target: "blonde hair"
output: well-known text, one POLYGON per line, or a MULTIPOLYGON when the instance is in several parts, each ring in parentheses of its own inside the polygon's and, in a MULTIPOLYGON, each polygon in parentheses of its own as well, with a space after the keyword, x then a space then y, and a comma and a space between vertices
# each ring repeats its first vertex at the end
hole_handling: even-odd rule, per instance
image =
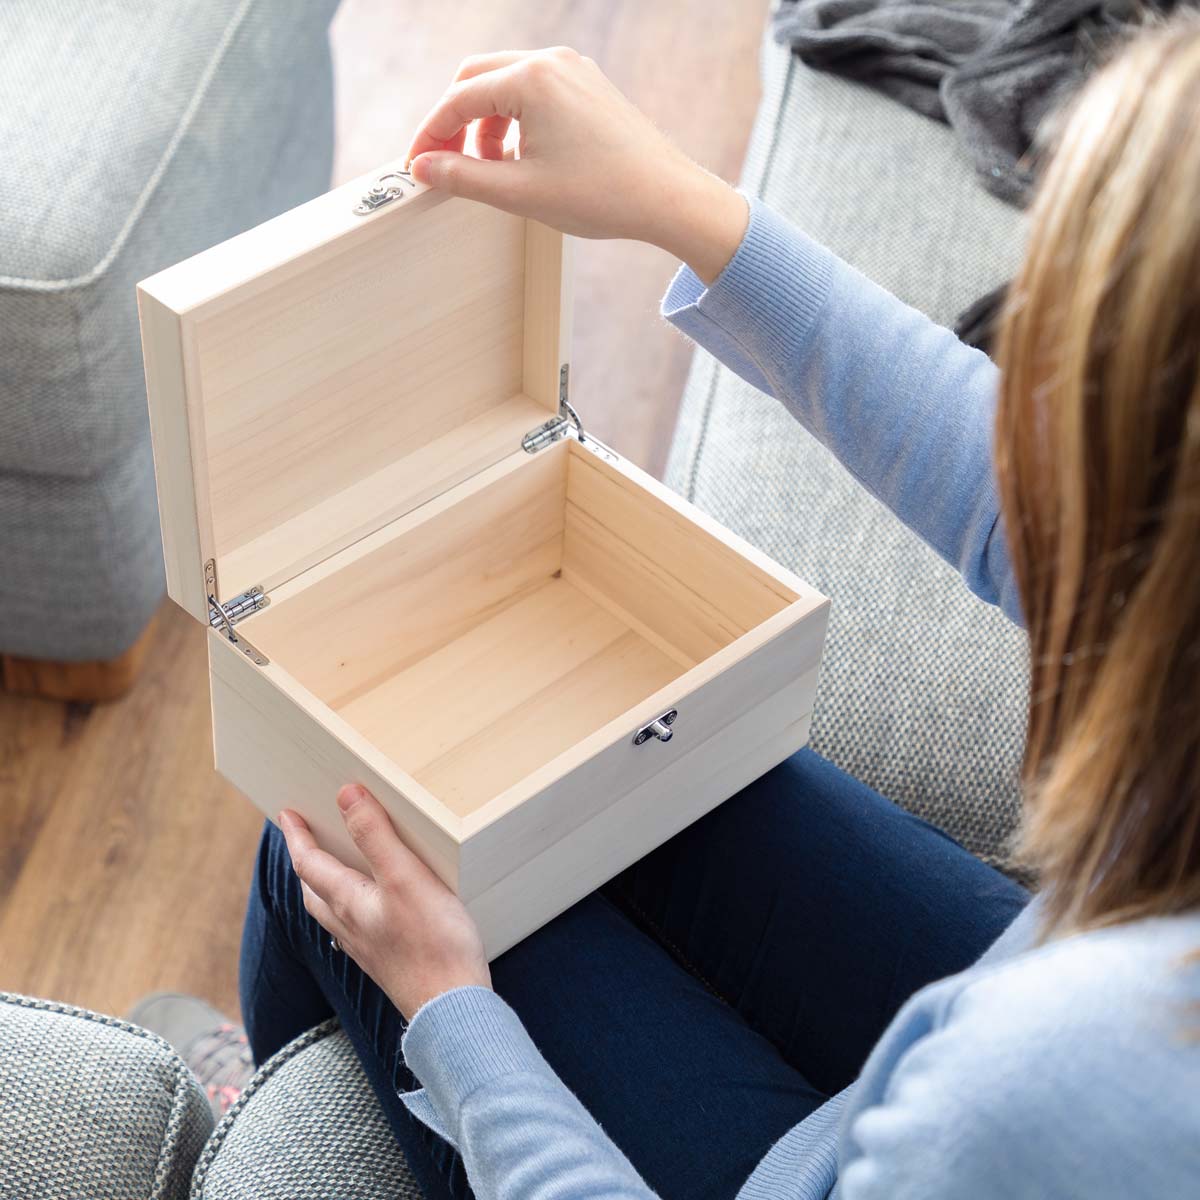
POLYGON ((996 422, 997 471, 1007 534, 1031 642, 1032 674, 1025 771, 1027 806, 1022 856, 1041 876, 1049 929, 1076 929, 1183 910, 1200 904, 1200 21, 1180 19, 1141 34, 1089 82, 1067 114, 1031 213, 1029 248, 1005 310, 997 351, 1002 377, 996 422))

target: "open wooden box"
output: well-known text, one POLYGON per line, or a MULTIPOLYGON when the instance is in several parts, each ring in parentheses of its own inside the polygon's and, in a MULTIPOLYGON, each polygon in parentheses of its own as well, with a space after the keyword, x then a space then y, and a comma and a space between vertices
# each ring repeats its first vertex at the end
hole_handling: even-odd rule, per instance
POLYGON ((382 800, 402 837, 468 903, 494 956, 774 765, 806 742, 829 602, 586 433, 568 400, 569 288, 562 235, 528 220, 426 190, 396 172, 350 184, 142 282, 139 296, 169 595, 208 628, 216 767, 271 817, 287 805, 305 814, 323 846, 359 865, 333 801, 342 783, 359 781, 382 800))

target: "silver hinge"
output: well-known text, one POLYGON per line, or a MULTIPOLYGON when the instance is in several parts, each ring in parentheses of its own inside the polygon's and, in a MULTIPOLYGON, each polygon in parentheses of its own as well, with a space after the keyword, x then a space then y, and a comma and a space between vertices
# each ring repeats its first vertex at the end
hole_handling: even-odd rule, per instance
POLYGON ((393 170, 382 174, 368 190, 352 211, 357 215, 367 215, 381 207, 398 199, 405 195, 404 187, 416 188, 408 170, 393 170))
POLYGON ((559 386, 559 414, 527 433, 522 441, 522 448, 528 453, 533 454, 567 436, 573 428, 580 443, 585 441, 585 433, 580 418, 569 400, 569 364, 564 364, 560 367, 559 386))
POLYGON ((214 629, 223 633, 227 640, 245 653, 256 665, 265 666, 270 661, 235 630, 236 625, 246 617, 268 606, 271 600, 261 586, 254 586, 223 604, 216 599, 216 568, 214 559, 205 562, 205 575, 210 625, 214 629))
POLYGON ((225 604, 219 603, 213 595, 209 595, 210 624, 213 628, 230 627, 235 626, 240 620, 268 606, 271 601, 260 586, 256 586, 240 594, 225 604))

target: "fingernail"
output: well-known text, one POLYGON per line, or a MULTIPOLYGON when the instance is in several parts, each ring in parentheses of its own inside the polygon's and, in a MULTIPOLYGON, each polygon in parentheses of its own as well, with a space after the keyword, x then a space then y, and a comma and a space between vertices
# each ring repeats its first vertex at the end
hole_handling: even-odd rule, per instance
POLYGON ((339 791, 337 797, 337 803, 340 809, 344 812, 361 799, 363 795, 363 791, 361 787, 357 785, 345 785, 339 791))
POLYGON ((413 179, 419 183, 426 184, 430 183, 430 164, 428 160, 424 155, 421 155, 410 161, 408 168, 413 179))
POLYGON ((287 810, 281 810, 277 817, 277 823, 282 829, 286 822, 290 820, 290 812, 287 810))

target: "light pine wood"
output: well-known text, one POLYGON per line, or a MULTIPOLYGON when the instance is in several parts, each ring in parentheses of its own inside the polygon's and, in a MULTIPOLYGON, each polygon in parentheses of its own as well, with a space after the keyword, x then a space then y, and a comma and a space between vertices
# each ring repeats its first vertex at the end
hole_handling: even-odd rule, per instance
POLYGON ((445 807, 277 665, 258 666, 215 632, 209 634, 215 757, 216 768, 255 802, 263 813, 273 819, 286 806, 304 814, 321 844, 349 864, 366 871, 366 864, 348 836, 335 804, 336 793, 344 783, 357 782, 368 788, 387 809, 399 834, 449 886, 457 888, 459 824, 445 807))
POLYGON ((705 742, 608 806, 596 819, 568 834, 540 855, 505 876, 490 889, 466 902, 480 929, 489 959, 494 959, 546 921, 550 920, 643 856, 645 844, 659 845, 808 743, 812 714, 805 714, 779 729, 776 718, 780 709, 790 712, 804 697, 783 694, 739 718, 723 740, 705 742), (661 804, 664 794, 680 798, 677 804, 661 804), (758 742, 763 728, 773 731, 758 742))
POLYGON ((560 366, 570 362, 571 350, 573 290, 571 265, 573 256, 572 243, 557 232, 530 220, 525 227, 523 365, 522 384, 524 393, 552 412, 558 411, 560 391, 560 366))
MULTIPOLYGON (((557 409, 559 368, 569 341, 568 283, 561 234, 485 206, 412 187, 403 198, 365 217, 352 213, 374 173, 142 282, 147 368, 155 438, 164 445, 164 508, 173 521, 190 480, 196 513, 180 513, 180 537, 163 523, 170 558, 196 553, 215 560, 220 600, 256 585, 269 589, 514 451, 528 431, 557 409)), ((183 572, 179 582, 195 595, 195 581, 183 572)))
MULTIPOLYGON (((123 701, 94 708, 0 694, 0 807, 6 820, 0 869, 0 957, 3 986, 117 1013, 145 991, 166 987, 194 992, 235 1014, 237 946, 260 815, 213 770, 204 629, 180 610, 168 604, 154 626, 142 674, 123 701)), ((690 0, 664 0, 652 5, 621 0, 575 0, 571 3, 460 5, 441 0, 343 0, 333 29, 338 95, 337 180, 350 179, 396 153, 465 53, 565 42, 595 57, 623 90, 687 151, 728 179, 738 173, 758 93, 755 52, 767 11, 761 0, 738 0, 703 12, 690 0)), ((692 348, 656 316, 656 302, 674 266, 665 252, 635 243, 585 243, 578 245, 572 390, 591 428, 629 459, 657 474, 664 460, 692 348)))
POLYGON ((239 632, 272 660, 261 668, 213 633, 214 712, 218 767, 269 813, 285 803, 304 813, 330 850, 361 866, 332 805, 338 782, 357 777, 378 794, 405 838, 470 905, 495 952, 531 931, 605 877, 604 871, 650 850, 658 828, 676 829, 725 796, 709 782, 725 757, 752 770, 766 753, 797 749, 812 706, 828 605, 818 594, 609 451, 565 439, 533 456, 520 451, 321 563, 274 592, 271 606, 239 624, 239 632), (633 745, 633 732, 669 707, 680 712, 672 740, 633 745), (607 812, 634 792, 642 799, 615 823, 607 812))
POLYGON ((766 569, 750 559, 755 553, 713 522, 701 530, 700 516, 634 467, 615 465, 567 439, 532 457, 521 452, 329 560, 272 595, 272 605, 239 626, 245 636, 461 815, 473 811, 558 754, 797 601, 805 615, 817 608, 821 598, 781 568, 766 569), (604 534, 604 553, 595 551, 595 530, 604 534))
MULTIPOLYGON (((387 208, 355 219, 351 213, 366 185, 358 181, 162 273, 141 286, 152 317, 149 386, 158 430, 173 421, 154 385, 164 377, 166 406, 182 400, 168 354, 178 351, 185 403, 163 437, 168 465, 189 451, 198 512, 187 515, 179 544, 190 547, 207 503, 219 599, 258 583, 270 606, 245 621, 233 643, 211 633, 216 766, 270 816, 287 804, 302 812, 325 847, 365 870, 333 804, 339 784, 355 779, 374 791, 411 847, 459 894, 473 899, 538 856, 559 865, 557 844, 642 784, 677 757, 713 742, 732 750, 725 728, 738 711, 761 710, 760 743, 810 712, 825 624, 823 599, 582 432, 528 454, 519 428, 497 445, 515 403, 557 411, 569 361, 568 275, 562 236, 512 215, 415 187, 387 208), (673 740, 634 745, 637 728, 668 708, 682 709, 673 740), (778 692, 789 702, 761 708, 778 692)), ((523 886, 520 918, 488 916, 527 934, 576 897, 564 881, 592 880, 594 845, 577 871, 548 870, 543 888, 523 886)), ((684 771, 656 799, 667 815, 694 802, 694 779, 684 771)), ((654 846, 634 822, 609 856, 627 859, 654 846)))
POLYGON ((340 708, 542 584, 561 565, 565 481, 565 458, 553 452, 531 457, 519 451, 497 470, 480 476, 344 552, 272 596, 272 605, 238 626, 266 656, 285 662, 298 680, 332 707, 340 708))
POLYGON ((137 293, 158 502, 163 539, 163 557, 168 594, 198 621, 206 623, 209 609, 204 564, 212 558, 214 542, 207 492, 203 420, 199 409, 188 404, 188 385, 185 377, 195 357, 180 316, 140 286, 137 293))
MULTIPOLYGON (((788 701, 775 712, 776 727, 788 724, 810 711, 827 621, 828 605, 804 612, 799 602, 671 683, 543 767, 463 820, 460 878, 464 895, 475 895, 597 815, 625 793, 701 743, 722 742, 731 753, 736 745, 728 730, 742 713, 785 693, 788 701), (673 738, 665 743, 652 740, 638 747, 630 735, 640 726, 672 706, 679 710, 673 738), (802 681, 800 693, 786 691, 802 681)), ((685 797, 664 791, 658 802, 668 806, 686 804, 685 797)))
POLYGON ((460 815, 464 816, 666 685, 679 674, 678 665, 615 616, 560 578, 552 580, 340 711, 342 716, 460 815))
POLYGON ((221 575, 236 591, 250 579, 271 590, 309 568, 320 564, 346 545, 352 546, 375 530, 389 512, 405 513, 437 497, 452 481, 477 475, 518 445, 526 432, 545 421, 547 412, 524 395, 518 395, 416 449, 402 461, 389 464, 350 483, 344 490, 317 502, 257 538, 238 547, 221 559, 221 575))

